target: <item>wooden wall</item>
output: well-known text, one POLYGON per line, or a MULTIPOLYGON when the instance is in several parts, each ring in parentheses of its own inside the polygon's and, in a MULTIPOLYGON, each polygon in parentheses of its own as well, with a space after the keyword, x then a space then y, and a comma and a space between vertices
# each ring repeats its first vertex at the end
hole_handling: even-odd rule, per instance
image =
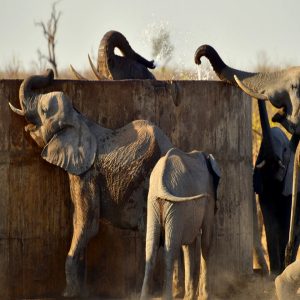
MULTIPOLYGON (((211 272, 212 286, 218 287, 219 276, 248 274, 252 272, 252 200, 251 123, 251 100, 237 89, 220 82, 198 81, 169 81, 131 81, 92 82, 78 81, 56 81, 54 90, 62 90, 70 96, 78 110, 90 118, 109 128, 117 128, 135 119, 147 119, 157 124, 171 139, 174 144, 184 150, 201 149, 213 154, 219 162, 222 173, 219 191, 220 208, 217 214, 211 272)), ((17 80, 0 80, 0 259, 0 299, 46 297, 55 297, 61 293, 65 285, 64 261, 68 251, 72 229, 72 209, 69 192, 68 179, 64 171, 40 159, 40 150, 24 130, 25 120, 9 111, 8 100, 18 107, 18 89, 21 82, 17 80)), ((144 265, 144 237, 138 232, 116 229, 102 221, 99 234, 89 245, 87 253, 87 286, 92 294, 115 297, 125 297, 140 291, 144 265)))

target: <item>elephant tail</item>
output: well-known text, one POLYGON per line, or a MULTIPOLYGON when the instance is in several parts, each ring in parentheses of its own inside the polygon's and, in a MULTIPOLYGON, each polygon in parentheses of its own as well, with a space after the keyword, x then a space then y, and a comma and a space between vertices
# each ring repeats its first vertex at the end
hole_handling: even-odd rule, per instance
POLYGON ((210 175, 207 169, 205 158, 201 160, 194 155, 190 155, 176 148, 172 148, 158 161, 151 174, 150 181, 150 189, 154 189, 156 196, 158 198, 173 202, 182 202, 194 200, 199 200, 205 198, 212 197, 208 189, 210 175))

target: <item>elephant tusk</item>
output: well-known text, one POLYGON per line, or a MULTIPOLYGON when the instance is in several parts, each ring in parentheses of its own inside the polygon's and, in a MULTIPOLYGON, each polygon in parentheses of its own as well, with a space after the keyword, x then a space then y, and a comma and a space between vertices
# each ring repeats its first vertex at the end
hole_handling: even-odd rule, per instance
POLYGON ((17 114, 23 116, 25 116, 25 111, 15 108, 10 102, 8 103, 11 110, 17 114))
POLYGON ((278 163, 281 168, 285 169, 286 168, 284 164, 283 164, 281 160, 278 160, 278 163))
POLYGON ((239 87, 247 94, 251 97, 255 98, 259 100, 268 100, 267 96, 263 95, 265 94, 258 93, 253 91, 240 81, 238 77, 235 75, 234 74, 234 78, 239 87))
POLYGON ((266 164, 266 162, 264 159, 263 161, 256 165, 256 168, 260 169, 261 168, 266 164))
POLYGON ((107 80, 107 78, 101 75, 96 68, 91 59, 89 55, 88 56, 89 62, 91 67, 94 74, 98 80, 107 80))
POLYGON ((86 80, 88 79, 84 77, 75 70, 71 64, 70 65, 70 69, 73 74, 74 75, 76 79, 81 80, 86 80))

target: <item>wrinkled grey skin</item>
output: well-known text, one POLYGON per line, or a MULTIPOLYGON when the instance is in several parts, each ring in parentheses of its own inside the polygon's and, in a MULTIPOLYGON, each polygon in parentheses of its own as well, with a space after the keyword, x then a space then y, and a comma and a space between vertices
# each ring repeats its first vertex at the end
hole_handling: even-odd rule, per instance
MULTIPOLYGON (((133 50, 124 35, 117 31, 108 31, 103 37, 100 44, 98 52, 98 58, 97 69, 93 64, 90 58, 89 59, 92 69, 96 77, 100 80, 106 79, 111 80, 136 79, 155 79, 154 75, 147 68, 153 69, 155 68, 154 61, 148 61, 133 50), (123 56, 118 56, 114 51, 116 47, 122 52, 123 56)), ((78 79, 84 79, 81 75, 76 72, 71 65, 71 69, 78 79)))
MULTIPOLYGON (((290 219, 294 154, 298 141, 295 135, 290 142, 285 134, 281 129, 276 127, 270 128, 265 102, 258 101, 263 138, 258 157, 255 164, 254 175, 254 190, 259 196, 259 200, 264 219, 270 263, 270 272, 275 275, 281 273, 284 268, 284 261, 285 249, 288 240, 290 219)), ((227 66, 220 57, 214 48, 208 45, 203 45, 198 48, 195 54, 195 62, 200 65, 202 56, 207 57, 212 65, 216 73, 220 79, 234 85, 238 85, 234 79, 234 74, 248 83, 252 80, 257 80, 266 76, 258 73, 248 73, 233 69, 227 66)), ((296 237, 293 252, 293 261, 299 245, 299 233, 296 237)), ((299 207, 298 212, 300 213, 299 207)))
POLYGON ((46 75, 28 77, 22 84, 20 88, 20 100, 21 110, 9 105, 13 111, 25 117, 29 124, 25 128, 38 145, 43 148, 41 155, 43 159, 66 170, 69 175, 71 198, 74 205, 73 226, 73 236, 65 266, 66 278, 66 288, 63 296, 70 297, 79 296, 82 292, 82 285, 79 265, 89 239, 97 234, 99 218, 104 218, 116 227, 131 229, 139 229, 144 219, 143 210, 147 202, 142 196, 147 188, 147 180, 151 170, 159 158, 167 152, 172 146, 169 140, 160 129, 147 121, 135 121, 117 130, 106 129, 86 118, 74 109, 69 98, 63 92, 53 92, 45 94, 34 94, 33 89, 48 86, 54 77, 51 69, 46 75))
POLYGON ((231 68, 227 66, 223 68, 218 59, 218 55, 215 56, 216 51, 209 45, 202 45, 196 50, 195 57, 195 63, 200 64, 200 58, 203 56, 211 57, 216 63, 214 69, 221 80, 231 83, 235 83, 237 85, 250 96, 259 100, 269 100, 273 106, 280 110, 273 117, 273 121, 279 122, 286 129, 291 133, 294 134, 300 135, 300 67, 293 67, 280 71, 265 73, 254 73, 246 72, 231 68))
POLYGON ((217 165, 214 159, 209 159, 203 152, 195 151, 188 153, 183 152, 175 148, 173 148, 163 157, 156 164, 151 174, 149 188, 147 208, 146 256, 145 273, 141 296, 141 300, 149 298, 149 288, 152 275, 159 246, 162 240, 164 248, 164 259, 165 265, 164 286, 163 299, 172 299, 172 278, 174 263, 179 253, 181 247, 183 247, 185 270, 185 299, 195 299, 197 286, 193 281, 194 268, 200 268, 194 264, 195 259, 194 255, 197 237, 201 235, 201 250, 203 258, 203 262, 202 271, 204 283, 204 298, 208 299, 206 280, 206 268, 213 231, 214 218, 216 203, 216 190, 220 173, 217 165))

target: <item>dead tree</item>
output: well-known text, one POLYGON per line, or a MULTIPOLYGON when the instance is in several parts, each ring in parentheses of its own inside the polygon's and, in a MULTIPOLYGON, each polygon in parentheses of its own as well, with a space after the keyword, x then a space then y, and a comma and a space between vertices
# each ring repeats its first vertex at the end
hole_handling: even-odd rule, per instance
POLYGON ((55 55, 56 37, 58 23, 61 16, 61 11, 57 12, 56 7, 56 6, 59 1, 57 1, 52 4, 52 10, 50 18, 46 23, 42 21, 38 22, 35 23, 36 26, 40 26, 42 28, 45 39, 46 38, 48 45, 48 55, 43 54, 38 48, 38 52, 39 60, 45 59, 46 60, 50 63, 54 70, 55 77, 58 78, 58 73, 56 57, 55 55))

